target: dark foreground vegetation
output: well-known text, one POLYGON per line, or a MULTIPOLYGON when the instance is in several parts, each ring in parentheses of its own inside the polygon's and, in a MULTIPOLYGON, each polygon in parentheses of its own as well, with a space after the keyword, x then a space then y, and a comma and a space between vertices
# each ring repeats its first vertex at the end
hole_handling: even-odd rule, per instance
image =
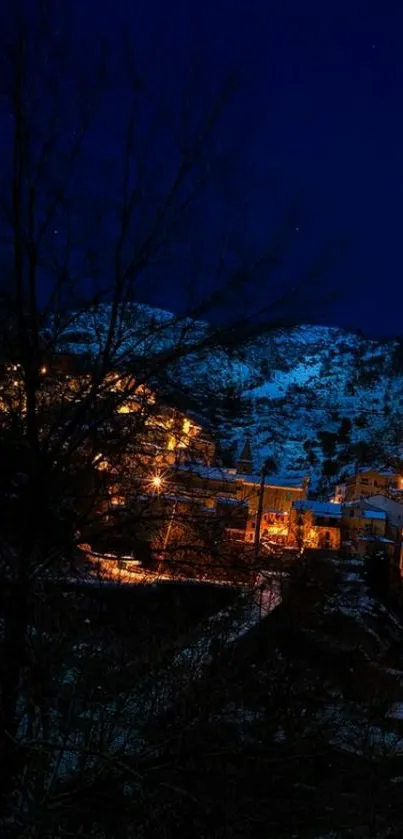
POLYGON ((7 0, 1 7, 2 108, 0 175, 0 839, 133 839, 283 837, 327 838, 401 836, 401 767, 399 707, 402 627, 367 592, 356 565, 343 568, 327 556, 295 563, 280 607, 257 626, 255 592, 247 589, 172 587, 133 591, 62 586, 51 590, 48 583, 68 579, 85 534, 113 537, 115 528, 139 560, 158 562, 172 553, 196 576, 210 576, 240 558, 234 542, 224 550, 222 530, 212 524, 211 507, 199 504, 198 530, 192 529, 181 505, 194 512, 197 497, 172 497, 168 515, 159 497, 167 466, 183 456, 186 440, 177 423, 179 394, 187 411, 204 408, 223 425, 242 413, 239 394, 229 375, 253 339, 275 333, 319 311, 323 273, 334 268, 337 243, 308 256, 305 270, 291 252, 302 214, 298 201, 280 210, 269 231, 263 230, 261 193, 253 202, 262 242, 253 234, 249 153, 244 161, 231 158, 238 75, 228 67, 212 88, 193 49, 181 84, 171 84, 162 60, 156 80, 147 63, 141 28, 120 38, 112 53, 75 14, 75 4, 7 0), (145 289, 169 288, 177 277, 177 315, 153 314, 136 304, 145 289), (260 299, 264 285, 270 306, 260 299), (290 286, 277 282, 285 274, 290 286))
POLYGON ((228 589, 199 589, 189 586, 121 592, 48 592, 32 606, 36 622, 29 639, 29 680, 20 687, 29 700, 22 710, 17 754, 23 769, 14 791, 13 818, 4 822, 3 836, 61 837, 76 835, 101 839, 144 837, 252 837, 343 839, 347 837, 400 837, 402 832, 401 797, 403 778, 403 726, 400 702, 403 698, 403 625, 370 591, 365 580, 365 564, 313 554, 295 565, 283 593, 283 603, 252 629, 231 639, 229 614, 238 618, 246 601, 228 589))
POLYGON ((296 573, 282 605, 251 632, 225 650, 219 660, 211 663, 196 686, 191 684, 181 705, 149 730, 159 757, 141 765, 148 802, 140 811, 152 836, 171 836, 179 827, 184 834, 220 837, 294 837, 402 836, 401 787, 403 780, 403 729, 398 702, 402 695, 403 629, 389 612, 369 594, 358 567, 334 558, 310 559, 309 570, 296 573))

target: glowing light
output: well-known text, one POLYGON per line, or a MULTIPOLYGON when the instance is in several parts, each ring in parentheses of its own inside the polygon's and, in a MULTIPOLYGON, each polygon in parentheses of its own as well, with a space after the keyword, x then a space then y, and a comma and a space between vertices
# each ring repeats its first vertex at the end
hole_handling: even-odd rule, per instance
POLYGON ((41 374, 44 375, 47 373, 47 368, 46 366, 42 366, 40 370, 41 374))
POLYGON ((153 492, 159 494, 164 488, 166 481, 163 473, 157 471, 153 474, 152 474, 148 480, 149 489, 153 492))
POLYGON ((124 506, 125 504, 125 498, 122 496, 117 495, 111 497, 111 505, 114 506, 124 506))
POLYGON ((102 453, 98 454, 94 457, 92 462, 96 469, 100 471, 105 471, 109 469, 109 464, 107 460, 102 458, 105 456, 102 453))

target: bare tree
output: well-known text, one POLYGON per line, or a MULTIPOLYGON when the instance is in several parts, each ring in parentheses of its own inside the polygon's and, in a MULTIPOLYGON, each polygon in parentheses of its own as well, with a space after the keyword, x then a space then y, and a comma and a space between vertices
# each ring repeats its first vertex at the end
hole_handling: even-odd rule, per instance
MULTIPOLYGON (((192 95, 192 72, 174 102, 159 102, 134 63, 132 51, 123 42, 125 87, 118 133, 119 145, 108 168, 105 154, 94 155, 94 139, 108 127, 107 97, 111 95, 110 68, 102 49, 84 74, 73 66, 61 10, 42 0, 32 5, 21 2, 8 5, 1 46, 3 112, 6 119, 7 164, 2 174, 0 205, 1 240, 4 254, 2 347, 1 432, 2 605, 4 624, 1 684, 1 784, 9 803, 10 819, 19 811, 19 836, 28 835, 29 800, 19 797, 16 809, 9 793, 17 781, 22 784, 29 759, 36 752, 25 744, 33 738, 39 718, 42 740, 51 737, 43 692, 30 690, 39 668, 43 685, 50 677, 43 644, 38 644, 33 658, 29 637, 49 570, 72 557, 83 530, 108 519, 112 530, 116 520, 110 513, 113 497, 131 498, 130 521, 123 519, 124 528, 131 527, 138 542, 144 516, 141 500, 151 463, 160 463, 149 448, 156 445, 159 403, 158 393, 190 381, 215 353, 221 353, 267 328, 278 328, 297 316, 286 290, 270 313, 259 304, 250 316, 228 316, 223 327, 208 326, 208 313, 251 287, 252 281, 280 264, 290 245, 299 208, 291 207, 261 255, 242 247, 235 230, 227 222, 205 259, 203 201, 224 157, 218 139, 221 119, 237 88, 232 75, 203 103, 192 95), (189 242, 182 310, 178 316, 154 315, 134 302, 142 283, 152 281, 156 271, 177 253, 185 237, 189 242), (191 286, 201 288, 207 270, 211 281, 208 291, 192 295, 191 286), (154 440, 146 440, 152 418, 154 440)), ((211 552, 211 531, 205 532, 205 519, 184 508, 180 515, 171 508, 147 511, 147 521, 166 552, 172 537, 177 557, 182 542, 184 564, 194 564, 197 550, 213 565, 217 553, 211 552)), ((307 297, 302 276, 293 292, 293 302, 307 297)), ((37 770, 44 784, 47 770, 41 765, 37 770)))

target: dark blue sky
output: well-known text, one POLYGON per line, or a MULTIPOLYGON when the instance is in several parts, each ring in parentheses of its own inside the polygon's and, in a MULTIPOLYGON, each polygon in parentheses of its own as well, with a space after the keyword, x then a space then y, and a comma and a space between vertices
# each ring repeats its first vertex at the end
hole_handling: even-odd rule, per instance
MULTIPOLYGON (((285 207, 298 194, 300 206, 291 256, 276 280, 278 289, 290 287, 327 242, 343 240, 348 246, 341 259, 319 278, 325 300, 317 305, 321 291, 308 292, 301 318, 352 327, 376 335, 400 335, 403 300, 401 230, 403 179, 403 4, 397 0, 303 0, 169 0, 149 0, 142 4, 128 0, 71 0, 78 15, 75 32, 83 37, 81 47, 77 47, 77 63, 91 56, 91 45, 107 36, 112 45, 112 57, 119 66, 121 23, 130 32, 136 58, 163 97, 180 87, 184 70, 194 59, 203 65, 203 90, 207 97, 218 88, 228 69, 235 68, 242 82, 220 139, 234 155, 233 186, 238 193, 244 192, 244 215, 238 221, 258 253, 275 219, 278 206, 285 207)), ((93 152, 105 174, 99 189, 108 192, 107 177, 114 178, 119 127, 123 98, 117 73, 115 90, 107 101, 106 129, 93 133, 93 152)), ((150 292, 146 284, 141 295, 157 305, 179 307, 181 290, 164 269, 161 282, 150 292)), ((269 277, 259 276, 248 296, 270 298, 269 277)), ((211 213, 219 216, 221 204, 211 202, 211 213)))
MULTIPOLYGON (((274 173, 285 194, 300 191, 307 218, 301 217, 300 232, 312 248, 328 237, 346 237, 350 248, 331 278, 324 280, 334 296, 325 319, 380 334, 401 334, 403 254, 401 244, 403 172, 403 5, 397 1, 293 0, 207 0, 203 3, 153 0, 140 17, 136 11, 136 29, 144 29, 143 44, 158 39, 175 65, 177 55, 194 44, 210 63, 210 76, 212 85, 217 69, 232 61, 237 63, 247 82, 239 101, 240 124, 234 142, 244 147, 258 174, 274 173), (192 17, 190 38, 187 11, 192 17), (339 303, 339 291, 348 289, 339 303)), ((129 3, 121 3, 127 14, 129 3)))

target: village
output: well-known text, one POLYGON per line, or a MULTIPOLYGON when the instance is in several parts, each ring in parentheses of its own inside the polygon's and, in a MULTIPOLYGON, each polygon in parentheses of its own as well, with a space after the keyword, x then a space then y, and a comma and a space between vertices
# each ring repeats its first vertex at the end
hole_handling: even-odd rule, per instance
MULTIPOLYGON (((275 556, 314 550, 342 552, 344 556, 385 558, 394 577, 399 580, 403 572, 403 476, 391 468, 377 469, 355 467, 342 484, 336 485, 327 499, 315 497, 309 474, 277 473, 273 462, 259 463, 251 439, 247 434, 232 467, 224 466, 215 428, 175 390, 168 396, 160 394, 117 370, 106 377, 105 398, 113 395, 115 407, 106 422, 101 422, 78 450, 72 467, 80 473, 80 556, 84 555, 102 575, 142 568, 155 573, 198 579, 209 577, 240 582, 252 579, 275 556)), ((84 397, 88 386, 84 363, 76 356, 59 354, 47 359, 40 371, 42 382, 39 406, 44 432, 50 425, 58 406, 73 413, 77 395, 84 397)), ((10 409, 23 415, 25 406, 18 365, 9 365, 4 372, 0 404, 4 417, 10 409)), ((102 401, 97 409, 101 417, 102 401)))
POLYGON ((395 577, 400 579, 403 569, 403 477, 390 469, 356 469, 342 484, 336 485, 329 500, 317 500, 311 492, 309 475, 273 475, 269 467, 258 470, 254 461, 252 441, 247 437, 234 468, 223 467, 217 452, 217 444, 207 422, 195 412, 177 408, 173 399, 169 405, 160 403, 152 393, 143 388, 135 391, 119 407, 120 443, 126 434, 128 443, 117 460, 110 439, 103 439, 102 450, 92 457, 91 468, 102 480, 101 496, 98 500, 96 526, 83 531, 81 547, 105 574, 115 564, 126 571, 139 566, 163 573, 173 573, 198 578, 208 576, 238 580, 249 579, 274 556, 289 551, 301 553, 304 549, 343 552, 343 556, 386 558, 395 577), (131 419, 136 421, 145 409, 147 416, 142 420, 140 452, 137 432, 135 451, 131 452, 131 419))

